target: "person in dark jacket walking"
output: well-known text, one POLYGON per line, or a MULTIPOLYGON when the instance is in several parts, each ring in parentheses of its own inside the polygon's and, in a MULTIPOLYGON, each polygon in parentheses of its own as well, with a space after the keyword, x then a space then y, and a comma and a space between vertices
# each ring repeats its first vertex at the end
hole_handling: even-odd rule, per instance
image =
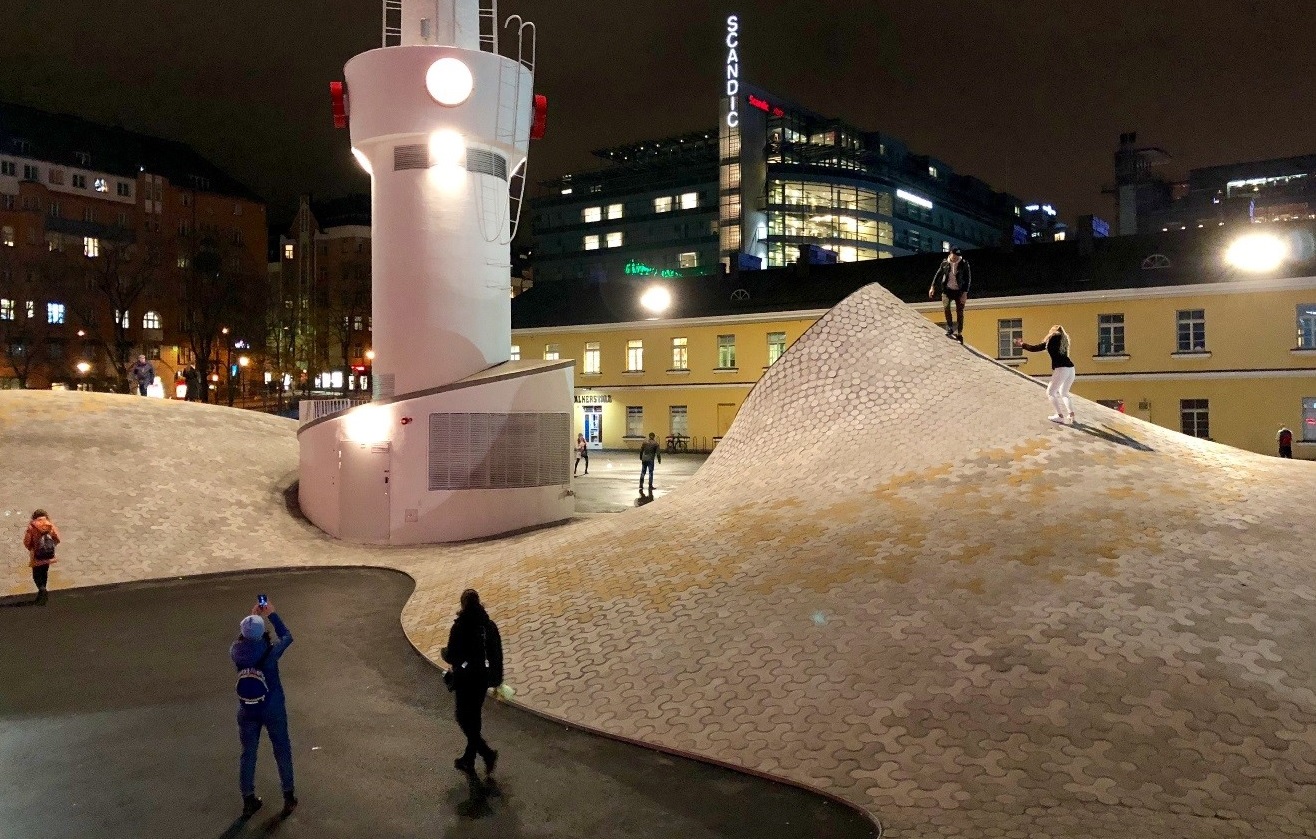
POLYGON ((654 432, 650 432, 646 441, 640 447, 641 472, 639 483, 639 489, 642 496, 644 492, 644 485, 646 472, 648 476, 648 492, 652 498, 654 490, 653 486, 655 461, 661 464, 661 451, 654 432))
POLYGON ((972 280, 971 265, 963 258, 959 248, 952 248, 937 270, 928 293, 929 299, 934 299, 940 289, 944 310, 947 336, 963 342, 964 311, 968 298, 972 280), (952 319, 952 302, 955 307, 955 319, 952 319))
POLYGON ((137 361, 130 370, 130 379, 137 385, 139 396, 148 396, 148 387, 154 382, 155 372, 145 355, 139 355, 137 361))
POLYGON ((1292 451, 1293 435, 1290 429, 1285 426, 1281 426, 1277 433, 1278 456, 1282 458, 1292 458, 1292 451))
POLYGON ((1050 421, 1063 424, 1067 422, 1071 423, 1075 420, 1069 393, 1076 376, 1075 366, 1068 356, 1070 345, 1070 338, 1061 325, 1053 325, 1048 333, 1044 342, 1037 344, 1028 344, 1019 339, 1015 339, 1014 345, 1031 352, 1047 351, 1050 357, 1053 372, 1047 393, 1057 412, 1048 418, 1050 421))
POLYGON ((454 762, 455 768, 466 773, 474 773, 476 754, 484 759, 487 774, 493 774, 499 753, 490 747, 482 737, 482 708, 489 688, 501 686, 503 678, 503 660, 501 639, 497 626, 482 605, 477 591, 468 589, 462 592, 460 599, 461 608, 451 628, 447 646, 441 652, 442 658, 451 665, 451 687, 455 695, 456 720, 467 740, 465 751, 454 762))
POLYGON ((283 789, 284 803, 283 816, 288 816, 299 803, 295 795, 292 756, 285 699, 278 668, 279 660, 293 641, 292 635, 271 604, 253 607, 252 613, 240 622, 240 637, 231 645, 230 656, 239 675, 239 703, 237 721, 242 749, 239 778, 244 805, 243 817, 251 817, 264 803, 255 793, 255 773, 261 729, 266 729, 271 743, 283 789), (243 689, 243 683, 264 683, 256 692, 257 699, 243 689), (267 623, 273 627, 275 638, 269 637, 267 623))
POLYGON ((58 530, 44 509, 37 509, 33 513, 23 538, 23 544, 29 553, 29 563, 34 583, 38 590, 34 604, 44 606, 48 599, 47 588, 49 566, 56 562, 56 548, 61 540, 58 530))

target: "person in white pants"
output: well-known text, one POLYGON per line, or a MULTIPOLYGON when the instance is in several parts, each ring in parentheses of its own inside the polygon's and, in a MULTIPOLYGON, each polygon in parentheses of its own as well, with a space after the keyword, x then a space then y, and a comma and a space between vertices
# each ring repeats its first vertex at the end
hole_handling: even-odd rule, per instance
POLYGON ((1062 423, 1075 421, 1069 394, 1076 375, 1075 367, 1068 355, 1070 344, 1070 337, 1061 325, 1053 325, 1043 342, 1038 344, 1028 344, 1019 339, 1014 340, 1015 346, 1031 352, 1047 351, 1050 357, 1053 372, 1047 393, 1056 412, 1048 418, 1053 422, 1062 423))

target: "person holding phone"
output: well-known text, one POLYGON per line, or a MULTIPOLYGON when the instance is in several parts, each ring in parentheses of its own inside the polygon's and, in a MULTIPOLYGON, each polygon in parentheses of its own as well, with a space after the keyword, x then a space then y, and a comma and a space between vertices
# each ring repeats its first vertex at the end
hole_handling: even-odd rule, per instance
POLYGON ((282 785, 284 798, 283 817, 288 816, 299 803, 295 795, 292 757, 285 698, 278 668, 279 660, 293 641, 292 634, 263 593, 253 611, 240 622, 240 637, 231 645, 230 656, 238 674, 237 689, 239 701, 237 719, 241 748, 239 772, 240 791, 243 797, 243 818, 250 818, 264 803, 255 793, 255 771, 261 730, 268 732, 282 785), (271 625, 273 629, 273 638, 268 630, 271 625))

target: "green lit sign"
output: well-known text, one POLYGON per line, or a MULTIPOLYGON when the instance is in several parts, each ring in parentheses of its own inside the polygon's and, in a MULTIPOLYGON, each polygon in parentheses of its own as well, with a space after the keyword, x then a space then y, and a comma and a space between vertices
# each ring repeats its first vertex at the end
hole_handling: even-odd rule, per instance
POLYGON ((680 271, 672 269, 657 269, 635 260, 631 260, 625 265, 624 274, 632 276, 656 276, 664 278, 676 278, 684 276, 680 271))

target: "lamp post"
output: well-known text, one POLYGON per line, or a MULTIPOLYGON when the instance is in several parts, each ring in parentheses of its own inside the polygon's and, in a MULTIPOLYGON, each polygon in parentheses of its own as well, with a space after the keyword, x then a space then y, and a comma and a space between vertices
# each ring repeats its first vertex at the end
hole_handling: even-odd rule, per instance
POLYGON ((76 364, 76 368, 81 378, 78 390, 83 391, 87 390, 86 381, 86 377, 92 367, 87 361, 80 361, 76 364))
POLYGON ((249 357, 245 355, 241 355, 238 360, 238 383, 239 397, 244 399, 245 395, 243 388, 243 372, 250 363, 249 357))
POLYGON ((366 351, 365 356, 367 361, 366 372, 366 381, 368 392, 373 396, 373 361, 375 357, 375 353, 372 349, 366 351))

